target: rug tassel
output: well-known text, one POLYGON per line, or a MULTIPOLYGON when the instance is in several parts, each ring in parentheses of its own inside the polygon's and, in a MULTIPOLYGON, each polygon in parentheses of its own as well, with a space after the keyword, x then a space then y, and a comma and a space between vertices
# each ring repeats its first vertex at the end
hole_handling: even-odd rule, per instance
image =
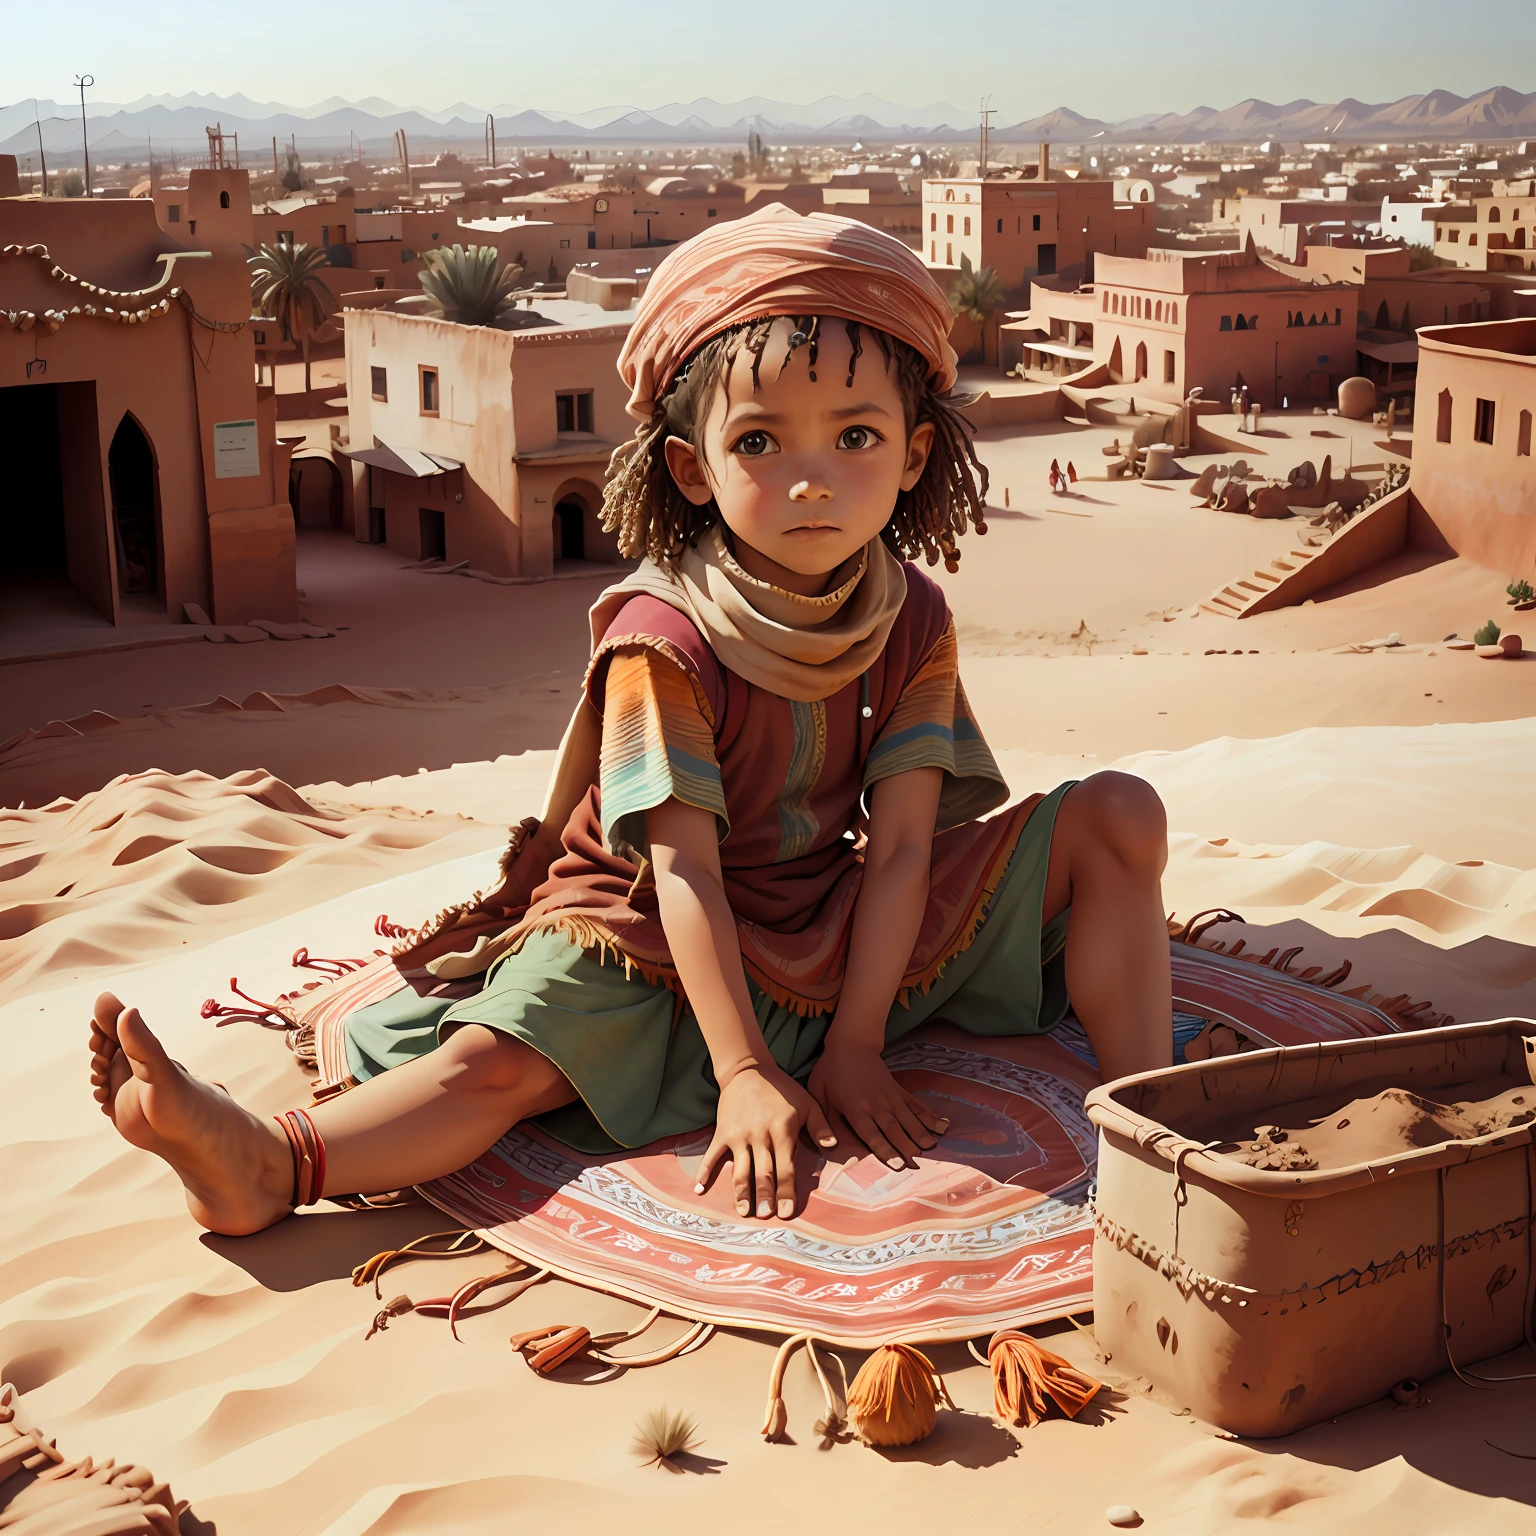
POLYGON ((372 1283, 378 1299, 383 1300, 378 1278, 396 1261, 407 1259, 442 1259, 466 1256, 484 1250, 486 1241, 471 1229, 455 1229, 421 1236, 397 1249, 384 1251, 374 1255, 352 1271, 352 1281, 356 1288, 372 1283), (427 1249, 420 1245, 451 1238, 448 1248, 440 1250, 427 1249), (470 1246, 462 1246, 466 1239, 474 1239, 470 1246))
POLYGON ((401 939, 408 938, 415 930, 392 922, 386 914, 379 914, 376 919, 374 926, 374 931, 377 936, 390 939, 401 939))
POLYGON ((770 1372, 769 1391, 763 1423, 760 1432, 765 1439, 776 1442, 783 1434, 787 1426, 787 1413, 782 1394, 783 1377, 790 1357, 797 1347, 808 1340, 809 1335, 797 1334, 787 1338, 776 1353, 770 1372))
POLYGON ((487 1290, 514 1280, 520 1281, 510 1292, 497 1301, 477 1309, 474 1315, 496 1310, 521 1296, 524 1292, 548 1276, 551 1271, 537 1268, 531 1275, 526 1273, 528 1266, 519 1264, 513 1268, 491 1275, 479 1277, 468 1282, 450 1297, 434 1298, 417 1303, 416 1310, 426 1316, 448 1319, 451 1334, 455 1341, 462 1342, 456 1330, 456 1322, 464 1307, 487 1290))
POLYGON ((1030 1336, 1018 1330, 1002 1330, 992 1335, 985 1357, 968 1341, 969 1352, 992 1371, 994 1394, 994 1415, 1001 1424, 1034 1428, 1047 1414, 1049 1398, 1068 1417, 1073 1419, 1102 1388, 1102 1383, 1042 1346, 1030 1336))
POLYGON ((888 1344, 877 1349, 860 1368, 848 1390, 847 1404, 850 1423, 864 1444, 891 1447, 911 1444, 926 1438, 935 1427, 938 1404, 956 1407, 940 1374, 923 1352, 904 1344, 888 1344))
POLYGON ((362 959, 329 959, 321 957, 312 957, 306 946, 302 946, 294 952, 291 961, 292 967, 319 971, 335 979, 361 968, 369 962, 362 959))
POLYGON ((836 1367, 841 1391, 839 1396, 834 1390, 822 1361, 814 1339, 807 1338, 806 1349, 824 1394, 825 1413, 814 1425, 814 1431, 826 1441, 834 1441, 845 1432, 847 1421, 847 1401, 849 1386, 845 1368, 840 1356, 826 1348, 827 1356, 836 1367))

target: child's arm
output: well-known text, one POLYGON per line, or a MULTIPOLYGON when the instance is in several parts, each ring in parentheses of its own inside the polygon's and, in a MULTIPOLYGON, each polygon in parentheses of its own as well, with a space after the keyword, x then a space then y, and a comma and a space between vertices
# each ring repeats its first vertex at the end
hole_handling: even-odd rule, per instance
POLYGON ((948 1123, 898 1085, 881 1058, 887 1017, 911 958, 929 893, 933 833, 944 773, 938 767, 917 768, 876 782, 870 793, 870 817, 862 883, 854 915, 847 968, 841 998, 810 1086, 840 1138, 848 1128, 879 1157, 896 1167, 934 1143, 948 1123))
POLYGON ((813 1097, 777 1066, 768 1050, 749 999, 734 916, 724 889, 718 850, 718 824, 714 814, 672 798, 645 813, 661 920, 682 985, 708 1046, 720 1093, 715 1134, 697 1173, 700 1191, 727 1157, 732 1161, 736 1209, 743 1217, 752 1213, 755 1181, 757 1216, 786 1216, 794 1214, 794 1146, 803 1125, 824 1149, 836 1144, 821 1109, 813 1097))

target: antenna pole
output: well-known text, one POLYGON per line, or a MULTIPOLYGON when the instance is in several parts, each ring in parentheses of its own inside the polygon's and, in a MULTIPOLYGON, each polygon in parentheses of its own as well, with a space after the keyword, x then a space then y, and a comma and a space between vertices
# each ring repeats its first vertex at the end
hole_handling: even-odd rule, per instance
POLYGON ((77 76, 75 82, 80 94, 85 182, 86 198, 92 197, 91 174, 85 106, 85 90, 94 85, 94 77, 90 75, 77 76))

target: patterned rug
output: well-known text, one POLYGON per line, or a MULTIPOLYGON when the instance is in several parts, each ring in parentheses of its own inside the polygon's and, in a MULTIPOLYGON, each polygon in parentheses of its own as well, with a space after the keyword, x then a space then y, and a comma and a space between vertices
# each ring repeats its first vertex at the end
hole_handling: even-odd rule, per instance
MULTIPOLYGON (((999 1039, 975 1037, 945 1023, 932 1023, 893 1046, 886 1056, 899 1081, 950 1119, 951 1131, 914 1169, 892 1170, 870 1155, 848 1163, 828 1162, 801 1145, 798 1215, 789 1221, 743 1221, 734 1213, 728 1178, 695 1195, 695 1172, 709 1139, 706 1133, 668 1139, 614 1158, 585 1157, 531 1127, 518 1126, 472 1165, 420 1189, 434 1204, 508 1254, 571 1280, 703 1322, 798 1334, 852 1347, 967 1338, 1082 1312, 1091 1306, 1092 1195, 1097 1139, 1082 1109, 1084 1094, 1101 1079, 1082 1025, 1070 1017, 1051 1036, 999 1039)), ((1223 1028, 1237 1038, 1217 1050, 1385 1033, 1400 1027, 1384 1010, 1292 974, 1270 957, 1237 958, 1174 943, 1175 1058, 1223 1028)), ((282 1002, 295 1048, 317 1065, 322 1087, 347 1080, 346 1015, 409 984, 386 956, 282 1002)))

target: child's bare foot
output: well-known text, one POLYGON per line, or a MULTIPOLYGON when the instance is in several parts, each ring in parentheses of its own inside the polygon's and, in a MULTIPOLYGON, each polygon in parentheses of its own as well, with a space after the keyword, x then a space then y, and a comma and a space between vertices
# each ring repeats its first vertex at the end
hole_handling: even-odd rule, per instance
POLYGON ((247 1235, 270 1225, 288 1213, 293 1187, 293 1157, 284 1133, 274 1121, 261 1119, 236 1104, 222 1089, 195 1077, 172 1060, 135 1008, 126 1008, 113 994, 98 996, 91 1025, 91 1077, 95 1097, 125 1140, 166 1160, 183 1182, 190 1211, 202 1227, 226 1235, 247 1235))

